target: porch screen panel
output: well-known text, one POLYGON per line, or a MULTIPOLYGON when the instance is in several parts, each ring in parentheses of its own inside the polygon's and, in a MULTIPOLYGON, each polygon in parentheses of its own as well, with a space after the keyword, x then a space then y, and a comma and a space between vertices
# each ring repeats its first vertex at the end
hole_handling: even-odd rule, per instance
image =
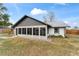
POLYGON ((46 36, 46 29, 44 28, 40 28, 40 36, 46 36))
POLYGON ((39 28, 33 28, 33 35, 39 35, 39 28))
POLYGON ((21 28, 18 28, 18 34, 21 34, 21 28))
POLYGON ((32 35, 32 28, 27 28, 27 35, 32 35))
POLYGON ((26 34, 26 28, 22 28, 22 34, 26 34))

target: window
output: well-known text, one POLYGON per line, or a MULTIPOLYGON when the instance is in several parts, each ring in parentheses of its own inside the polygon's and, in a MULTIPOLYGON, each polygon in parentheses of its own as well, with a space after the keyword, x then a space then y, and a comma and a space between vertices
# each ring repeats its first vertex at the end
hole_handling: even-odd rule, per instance
POLYGON ((46 29, 44 28, 40 28, 40 34, 41 36, 45 36, 46 34, 46 29))
POLYGON ((33 28, 33 35, 39 35, 39 28, 33 28))
POLYGON ((26 28, 22 28, 22 34, 26 34, 26 28))
POLYGON ((17 34, 21 34, 21 28, 18 28, 18 32, 20 33, 17 34))
POLYGON ((54 33, 59 33, 59 29, 57 28, 55 28, 54 31, 54 33))
POLYGON ((27 28, 27 35, 32 35, 32 28, 27 28))

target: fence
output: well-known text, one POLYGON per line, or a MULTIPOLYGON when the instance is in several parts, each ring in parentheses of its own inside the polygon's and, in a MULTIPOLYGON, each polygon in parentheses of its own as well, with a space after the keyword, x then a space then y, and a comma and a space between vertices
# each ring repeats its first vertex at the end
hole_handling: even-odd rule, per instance
POLYGON ((71 30, 66 30, 66 34, 70 34, 79 35, 79 30, 73 30, 75 29, 71 30))
POLYGON ((13 33, 13 29, 9 28, 0 28, 0 33, 4 33, 11 34, 13 33))

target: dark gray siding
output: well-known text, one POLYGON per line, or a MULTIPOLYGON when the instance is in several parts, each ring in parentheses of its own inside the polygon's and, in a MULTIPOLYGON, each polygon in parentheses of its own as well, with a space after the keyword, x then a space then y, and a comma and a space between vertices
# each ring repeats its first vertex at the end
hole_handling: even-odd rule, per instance
POLYGON ((27 18, 25 19, 16 26, 34 26, 43 25, 45 25, 37 21, 30 18, 27 18))

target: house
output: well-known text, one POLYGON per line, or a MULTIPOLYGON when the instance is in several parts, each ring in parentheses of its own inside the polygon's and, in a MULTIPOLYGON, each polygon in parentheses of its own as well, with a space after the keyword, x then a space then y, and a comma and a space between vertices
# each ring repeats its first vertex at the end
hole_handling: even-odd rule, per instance
POLYGON ((17 36, 19 36, 31 38, 36 38, 43 39, 47 39, 48 36, 55 35, 57 36, 60 35, 64 37, 65 35, 65 29, 67 25, 62 22, 63 23, 59 22, 61 23, 57 22, 54 22, 49 24, 45 23, 33 18, 26 15, 24 16, 17 22, 12 26, 14 30, 14 34, 17 36))

